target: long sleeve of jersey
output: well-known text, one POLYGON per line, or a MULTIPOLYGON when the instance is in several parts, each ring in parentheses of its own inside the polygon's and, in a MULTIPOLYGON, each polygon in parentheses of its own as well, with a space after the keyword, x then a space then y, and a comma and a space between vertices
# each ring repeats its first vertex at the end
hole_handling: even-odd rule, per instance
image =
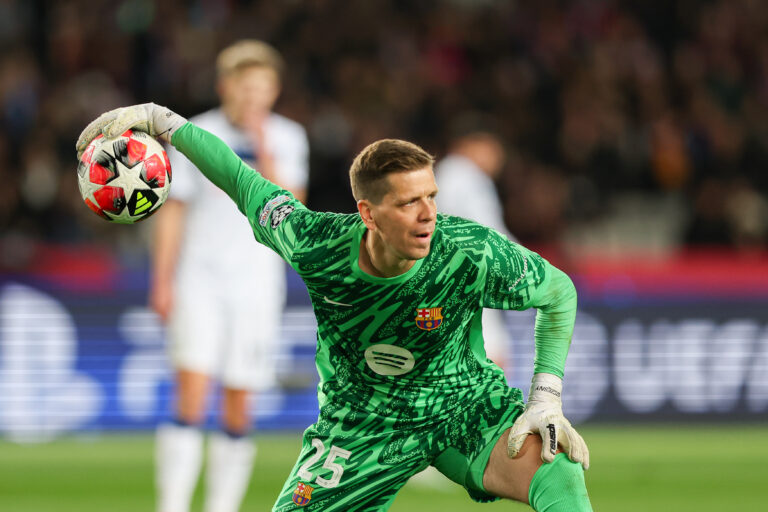
POLYGON ((300 217, 309 216, 313 213, 287 191, 272 183, 242 161, 221 139, 192 123, 187 123, 174 133, 171 143, 194 164, 206 178, 229 195, 249 221, 257 241, 273 249, 286 260, 290 262, 293 254, 302 239, 297 232, 301 229, 300 217), (290 222, 283 222, 291 213, 292 217, 290 222))
POLYGON ((546 372, 562 377, 575 323, 577 296, 574 285, 568 276, 537 254, 507 240, 496 232, 491 232, 486 247, 486 259, 488 267, 483 305, 490 308, 524 310, 532 307, 536 308, 534 373, 546 372))

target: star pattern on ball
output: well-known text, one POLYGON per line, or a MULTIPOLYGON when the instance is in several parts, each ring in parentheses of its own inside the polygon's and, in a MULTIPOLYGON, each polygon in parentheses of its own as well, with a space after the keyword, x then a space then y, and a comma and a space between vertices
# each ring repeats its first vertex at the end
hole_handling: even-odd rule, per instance
POLYGON ((141 180, 140 174, 140 164, 137 164, 139 168, 133 167, 126 167, 123 163, 116 159, 115 164, 117 170, 118 176, 107 184, 110 186, 120 187, 124 190, 126 199, 132 197, 134 190, 138 189, 141 190, 149 188, 145 182, 141 180))
POLYGON ((170 170, 162 146, 150 137, 138 132, 127 132, 113 139, 101 138, 91 142, 92 151, 83 154, 78 166, 78 183, 81 195, 86 205, 96 214, 112 222, 124 224, 132 224, 148 217, 162 205, 167 197, 170 181, 170 170), (151 183, 146 182, 148 172, 151 183))
MULTIPOLYGON (((119 187, 124 191, 124 196, 126 201, 130 201, 133 195, 135 190, 143 190, 148 188, 147 184, 142 181, 140 175, 141 164, 140 163, 132 167, 127 166, 117 159, 114 160, 118 176, 107 184, 110 186, 119 187)), ((136 219, 131 215, 130 208, 127 204, 117 216, 107 211, 103 212, 112 220, 117 223, 132 224, 136 219)))
POLYGON ((88 197, 89 199, 94 200, 94 193, 105 185, 100 184, 92 182, 88 177, 88 173, 84 178, 79 178, 79 184, 81 188, 81 191, 84 197, 88 197))
POLYGON ((137 220, 131 216, 129 212, 129 207, 126 205, 118 215, 115 215, 105 210, 103 212, 108 218, 114 222, 122 224, 132 224, 137 220))

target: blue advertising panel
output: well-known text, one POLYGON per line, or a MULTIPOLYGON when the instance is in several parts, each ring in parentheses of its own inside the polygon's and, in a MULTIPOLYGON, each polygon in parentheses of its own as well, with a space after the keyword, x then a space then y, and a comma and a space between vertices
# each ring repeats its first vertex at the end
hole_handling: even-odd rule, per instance
MULTIPOLYGON (((148 430, 167 418, 173 389, 165 348, 164 327, 146 305, 146 268, 116 267, 100 271, 99 278, 87 279, 73 270, 61 273, 32 272, 0 275, 0 435, 19 441, 45 440, 71 431, 148 430)), ((740 300, 715 294, 659 297, 646 290, 629 295, 583 293, 565 376, 564 410, 574 422, 594 421, 697 420, 765 420, 768 416, 768 316, 764 297, 750 293, 740 300)), ((279 377, 279 386, 258 394, 254 407, 254 418, 261 429, 301 429, 313 422, 317 413, 316 389, 317 379, 314 364, 315 322, 304 287, 296 275, 289 272, 289 292, 279 352, 272 354, 279 377)), ((505 313, 509 339, 505 370, 510 384, 527 392, 532 372, 534 311, 505 313)), ((211 409, 217 408, 214 394, 211 409)))

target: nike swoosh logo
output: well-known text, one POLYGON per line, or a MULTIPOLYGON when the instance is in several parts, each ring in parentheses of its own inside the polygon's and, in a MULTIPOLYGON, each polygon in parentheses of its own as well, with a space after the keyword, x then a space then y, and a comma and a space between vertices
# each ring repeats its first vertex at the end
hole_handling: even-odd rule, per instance
POLYGON ((352 305, 350 304, 341 303, 330 299, 326 296, 324 296, 324 301, 330 304, 331 304, 344 307, 352 307, 352 305))

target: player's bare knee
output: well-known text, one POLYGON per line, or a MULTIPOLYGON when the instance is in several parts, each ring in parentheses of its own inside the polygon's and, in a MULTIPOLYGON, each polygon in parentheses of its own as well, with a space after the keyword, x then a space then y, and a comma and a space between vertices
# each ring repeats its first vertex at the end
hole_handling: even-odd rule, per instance
POLYGON ((508 429, 498 440, 493 450, 483 477, 483 485, 487 492, 499 497, 527 503, 530 482, 541 462, 540 453, 542 442, 541 437, 535 434, 528 435, 525 440, 517 456, 513 458, 508 457, 507 442, 509 431, 508 429))

